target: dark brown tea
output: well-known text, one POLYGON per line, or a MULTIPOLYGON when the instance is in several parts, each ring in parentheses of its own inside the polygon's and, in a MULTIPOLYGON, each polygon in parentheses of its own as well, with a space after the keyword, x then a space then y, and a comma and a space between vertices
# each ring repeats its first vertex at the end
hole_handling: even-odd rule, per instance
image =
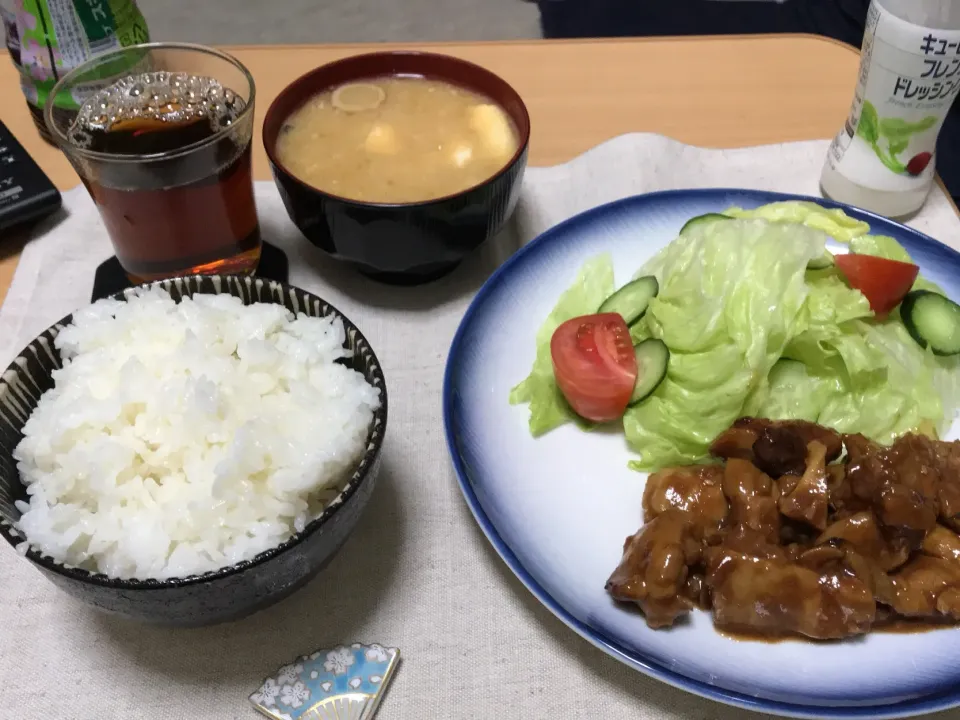
POLYGON ((125 78, 94 94, 83 104, 68 133, 70 142, 81 149, 107 155, 96 158, 77 152, 74 162, 106 225, 121 265, 133 281, 145 281, 195 273, 248 273, 254 271, 259 260, 261 243, 251 178, 251 150, 252 124, 249 114, 239 123, 245 104, 239 96, 215 80, 181 73, 151 72, 125 78))

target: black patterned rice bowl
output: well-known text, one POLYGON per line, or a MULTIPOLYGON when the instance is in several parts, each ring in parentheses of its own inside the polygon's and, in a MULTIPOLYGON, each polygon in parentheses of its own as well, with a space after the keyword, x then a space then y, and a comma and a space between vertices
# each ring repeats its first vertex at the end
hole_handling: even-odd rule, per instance
MULTIPOLYGON (((241 299, 245 305, 259 302, 284 305, 291 312, 317 317, 335 316, 343 322, 350 357, 340 361, 362 374, 365 380, 380 391, 380 405, 374 414, 362 459, 349 479, 337 487, 319 515, 287 541, 239 563, 198 575, 167 579, 120 579, 63 564, 29 546, 25 555, 54 584, 76 598, 104 611, 145 622, 165 625, 198 626, 238 619, 283 599, 315 576, 335 554, 354 528, 373 491, 379 468, 387 417, 387 391, 382 369, 369 343, 351 321, 323 299, 297 288, 261 278, 230 276, 194 276, 151 283, 113 296, 124 301, 143 288, 160 286, 176 301, 197 294, 229 294, 241 299)), ((52 373, 63 365, 53 340, 72 319, 69 315, 32 340, 0 377, 0 533, 15 548, 24 544, 25 538, 15 526, 21 515, 14 502, 28 497, 12 453, 23 437, 23 427, 44 392, 53 387, 52 373)))

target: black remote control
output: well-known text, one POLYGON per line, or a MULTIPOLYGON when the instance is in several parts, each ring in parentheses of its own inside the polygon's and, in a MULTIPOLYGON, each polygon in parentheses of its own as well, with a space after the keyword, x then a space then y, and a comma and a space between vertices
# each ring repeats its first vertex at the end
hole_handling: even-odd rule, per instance
POLYGON ((17 225, 45 216, 59 209, 61 205, 61 196, 58 190, 4 124, 0 120, 0 234, 17 225))

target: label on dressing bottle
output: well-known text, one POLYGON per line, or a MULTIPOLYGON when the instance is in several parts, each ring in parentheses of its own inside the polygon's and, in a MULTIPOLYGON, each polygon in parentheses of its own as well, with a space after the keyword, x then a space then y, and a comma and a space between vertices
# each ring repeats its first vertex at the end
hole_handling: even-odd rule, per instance
POLYGON ((830 146, 827 162, 833 170, 860 186, 882 191, 897 192, 923 189, 932 183, 935 170, 934 156, 937 137, 947 113, 960 90, 960 31, 931 29, 901 20, 873 1, 868 11, 857 88, 849 116, 830 146))

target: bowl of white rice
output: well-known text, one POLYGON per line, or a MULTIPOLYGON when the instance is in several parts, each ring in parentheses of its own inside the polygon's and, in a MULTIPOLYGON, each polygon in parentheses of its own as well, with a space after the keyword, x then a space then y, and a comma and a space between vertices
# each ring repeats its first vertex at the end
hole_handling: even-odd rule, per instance
POLYGON ((373 491, 387 419, 386 385, 380 365, 362 333, 333 306, 303 290, 264 279, 227 276, 196 276, 143 285, 91 305, 56 323, 27 346, 0 377, 0 534, 62 590, 103 610, 147 622, 174 625, 202 625, 240 618, 283 598, 311 579, 344 543, 373 491))

